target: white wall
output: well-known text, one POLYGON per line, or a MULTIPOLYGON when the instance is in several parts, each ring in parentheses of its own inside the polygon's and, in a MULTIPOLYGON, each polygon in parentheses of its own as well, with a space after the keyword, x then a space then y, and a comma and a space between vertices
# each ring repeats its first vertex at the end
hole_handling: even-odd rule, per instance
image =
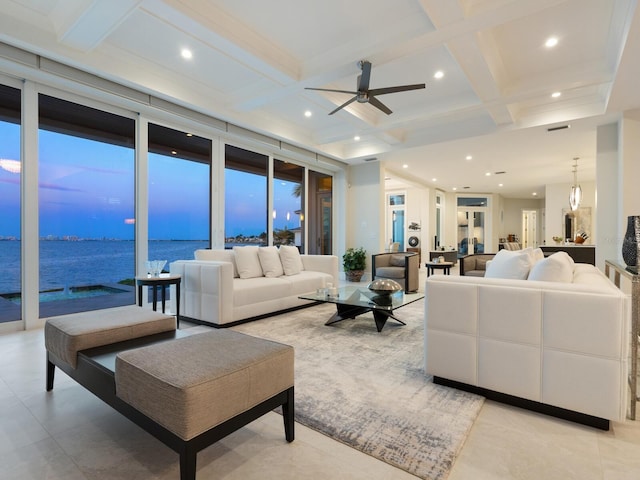
MULTIPOLYGON (((372 254, 381 252, 381 242, 384 237, 384 213, 384 176, 379 162, 369 162, 349 167, 347 175, 347 200, 346 207, 347 211, 346 238, 346 248, 353 247, 363 247, 367 252, 367 264, 364 279, 370 279, 370 258, 372 254)), ((344 250, 337 252, 340 263, 340 269, 342 272, 342 257, 344 250)))
MULTIPOLYGON (((386 223, 386 212, 388 208, 386 204, 386 197, 390 194, 405 194, 405 244, 400 247, 404 251, 411 246, 407 243, 410 236, 416 236, 420 239, 419 247, 424 251, 429 245, 428 241, 430 232, 430 189, 410 186, 409 187, 397 189, 397 188, 386 190, 385 195, 385 213, 382 221, 386 223), (408 226, 413 222, 418 223, 422 228, 418 231, 409 230, 408 226)), ((385 228, 385 235, 381 238, 382 242, 379 247, 380 251, 384 251, 392 234, 385 228)), ((433 216, 435 218, 435 206, 433 216)), ((383 224, 384 228, 388 226, 383 224)))
POLYGON ((544 208, 544 200, 538 199, 518 199, 502 198, 502 214, 503 220, 500 226, 500 219, 494 224, 498 226, 499 238, 505 238, 510 234, 516 234, 522 242, 522 210, 534 210, 537 212, 536 237, 536 245, 540 245, 544 238, 542 234, 542 225, 544 221, 542 212, 544 208))
MULTIPOLYGON (((555 184, 545 185, 545 241, 546 245, 554 245, 553 237, 556 236, 564 237, 564 221, 562 212, 564 208, 569 208, 569 194, 571 189, 572 183, 561 183, 555 184)), ((589 233, 590 237, 584 244, 597 245, 597 218, 595 209, 596 205, 595 198, 595 182, 581 182, 579 179, 579 169, 578 171, 578 181, 582 188, 583 198, 580 207, 591 207, 591 227, 589 233)))

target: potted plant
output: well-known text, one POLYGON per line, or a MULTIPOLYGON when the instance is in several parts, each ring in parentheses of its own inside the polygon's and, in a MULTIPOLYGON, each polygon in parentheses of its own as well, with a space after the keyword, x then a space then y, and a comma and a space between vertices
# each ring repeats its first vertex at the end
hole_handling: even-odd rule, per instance
POLYGON ((353 282, 359 282, 363 276, 366 263, 366 251, 361 247, 357 248, 348 248, 343 256, 343 266, 347 280, 353 282))

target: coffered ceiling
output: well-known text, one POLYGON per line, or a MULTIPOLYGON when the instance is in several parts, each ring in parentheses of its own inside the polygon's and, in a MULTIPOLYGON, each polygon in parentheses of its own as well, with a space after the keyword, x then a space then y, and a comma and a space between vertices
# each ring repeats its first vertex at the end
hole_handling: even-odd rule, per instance
POLYGON ((635 0, 272 0, 4 0, 0 18, 0 41, 82 69, 250 129, 262 132, 354 165, 373 158, 384 163, 390 178, 404 178, 450 191, 467 187, 470 192, 499 192, 508 197, 530 198, 534 191, 544 196, 544 184, 570 182, 573 157, 579 157, 579 177, 585 181, 595 178, 595 128, 614 119, 619 112, 640 107, 640 91, 637 87, 640 19, 635 0), (426 89, 378 97, 394 112, 389 116, 367 103, 355 102, 333 115, 327 114, 350 98, 347 94, 310 91, 306 86, 354 91, 363 58, 373 63, 370 88, 426 82, 426 89), (544 46, 550 36, 558 40, 554 48, 544 46), (191 51, 191 59, 181 57, 183 48, 191 51), (567 125, 571 127, 548 132, 549 128, 567 125))

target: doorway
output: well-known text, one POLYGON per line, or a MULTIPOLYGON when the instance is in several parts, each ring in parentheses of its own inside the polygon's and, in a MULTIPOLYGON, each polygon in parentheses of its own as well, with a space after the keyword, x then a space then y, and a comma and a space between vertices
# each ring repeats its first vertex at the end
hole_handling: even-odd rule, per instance
POLYGON ((537 245, 537 210, 522 210, 522 248, 533 247, 535 248, 537 245))

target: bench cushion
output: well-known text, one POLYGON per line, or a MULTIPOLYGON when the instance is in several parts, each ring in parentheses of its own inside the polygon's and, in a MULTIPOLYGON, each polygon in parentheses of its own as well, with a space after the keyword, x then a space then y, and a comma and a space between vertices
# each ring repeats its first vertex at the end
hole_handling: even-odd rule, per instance
POLYGON ((48 319, 44 326, 45 344, 46 350, 76 369, 78 351, 163 332, 175 330, 176 322, 173 316, 138 307, 134 305, 77 313, 48 319))
POLYGON ((188 440, 251 408, 294 385, 294 352, 292 347, 229 330, 213 331, 119 353, 116 359, 116 393, 118 397, 183 439, 188 440))

